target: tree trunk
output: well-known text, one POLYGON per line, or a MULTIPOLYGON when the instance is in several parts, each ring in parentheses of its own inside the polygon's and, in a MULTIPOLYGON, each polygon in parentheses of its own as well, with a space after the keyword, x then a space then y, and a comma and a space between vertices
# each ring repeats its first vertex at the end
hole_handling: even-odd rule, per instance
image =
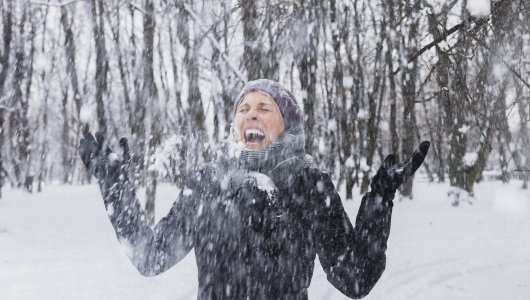
POLYGON ((62 182, 65 184, 70 182, 70 173, 72 165, 71 163, 70 154, 69 147, 70 149, 70 136, 69 138, 70 129, 68 109, 68 93, 66 85, 65 89, 62 94, 62 105, 61 109, 62 121, 61 150, 62 157, 63 175, 62 182))
POLYGON ((73 32, 71 28, 71 24, 68 19, 68 14, 66 6, 61 6, 61 15, 60 20, 64 31, 65 37, 65 48, 67 63, 66 62, 67 73, 70 80, 73 92, 73 97, 76 109, 77 117, 79 117, 81 106, 81 97, 79 89, 79 85, 76 68, 76 49, 73 32))
MULTIPOLYGON (((9 64, 10 58, 12 35, 12 19, 11 8, 6 8, 4 3, 2 0, 3 26, 2 36, 3 38, 3 48, 0 57, 1 68, 0 71, 0 99, 4 98, 5 94, 5 85, 10 63, 9 64)), ((4 164, 5 158, 3 151, 4 147, 6 128, 4 123, 6 112, 4 107, 0 107, 0 197, 1 199, 5 178, 5 174, 4 172, 5 168, 4 164)), ((8 5, 11 5, 10 1, 8 5)))
MULTIPOLYGON (((314 129, 316 124, 315 115, 315 104, 317 103, 316 90, 316 84, 317 56, 318 34, 318 27, 314 25, 310 31, 307 27, 295 29, 300 36, 300 41, 304 44, 296 46, 301 48, 295 52, 295 59, 299 72, 299 78, 302 94, 302 99, 304 110, 304 114, 306 119, 304 124, 305 138, 305 149, 308 154, 312 154, 315 147, 314 140, 314 129)), ((304 23, 315 18, 314 11, 309 7, 308 9, 306 1, 302 1, 295 9, 296 13, 304 23)))
POLYGON ((243 23, 244 50, 243 57, 243 63, 247 71, 247 78, 249 81, 258 79, 262 77, 262 60, 261 47, 259 39, 260 30, 258 28, 256 23, 257 23, 259 16, 257 12, 256 1, 248 1, 240 0, 241 12, 241 19, 243 23))
MULTIPOLYGON (((436 115, 436 127, 435 132, 430 139, 435 142, 431 144, 434 161, 436 161, 436 172, 439 182, 445 182, 445 159, 443 153, 443 148, 445 137, 449 132, 450 125, 453 122, 451 118, 453 115, 449 91, 449 77, 451 62, 448 53, 442 49, 439 45, 436 45, 436 51, 438 58, 438 62, 436 66, 436 81, 438 85, 438 95, 436 98, 438 111, 436 115)), ((443 33, 438 29, 440 24, 444 29, 446 24, 445 19, 441 24, 434 14, 428 15, 429 30, 435 40, 441 38, 443 33)))
POLYGON ((108 68, 107 55, 105 43, 104 23, 103 16, 103 10, 104 8, 102 0, 93 0, 91 3, 91 8, 93 27, 93 31, 95 43, 96 61, 96 73, 95 77, 96 89, 96 108, 97 114, 98 130, 105 136, 108 131, 103 98, 107 90, 107 74, 108 68))
MULTIPOLYGON (((368 108, 367 141, 366 162, 370 169, 363 171, 363 177, 361 187, 361 194, 367 193, 372 173, 371 170, 373 167, 373 160, 377 146, 377 139, 379 131, 379 120, 377 112, 377 99, 380 98, 383 93, 383 89, 384 73, 385 65, 383 61, 383 43, 386 38, 387 25, 385 16, 383 16, 380 25, 379 37, 376 46, 374 64, 374 76, 372 89, 368 94, 368 108)), ((377 24, 373 16, 373 25, 376 29, 377 24)))
MULTIPOLYGON (((15 59, 12 84, 14 89, 12 101, 17 107, 11 116, 11 122, 10 129, 13 135, 12 139, 16 144, 15 148, 16 152, 13 156, 17 156, 14 160, 14 169, 16 184, 18 187, 22 187, 28 174, 28 165, 30 161, 30 133, 28 115, 29 106, 28 97, 30 95, 25 95, 22 89, 24 85, 24 80, 27 75, 27 69, 31 64, 31 57, 27 58, 25 54, 25 23, 27 19, 27 13, 25 8, 22 8, 23 12, 19 25, 19 34, 15 43, 15 59)), ((25 84, 30 84, 29 80, 25 84)))
POLYGON ((386 5, 388 16, 389 29, 393 31, 393 34, 387 35, 387 52, 386 59, 388 67, 389 92, 390 102, 390 115, 389 126, 391 146, 391 153, 395 154, 398 161, 399 159, 399 138, 397 130, 397 99, 396 86, 392 53, 394 49, 399 49, 399 45, 395 45, 400 41, 394 37, 395 35, 396 21, 394 7, 395 5, 394 0, 389 0, 386 5))
MULTIPOLYGON (((415 110, 414 105, 416 101, 416 82, 418 74, 418 64, 415 60, 401 65, 402 73, 402 88, 403 110, 403 123, 402 148, 402 157, 405 158, 411 155, 415 148, 415 141, 414 136, 415 128, 414 119, 415 110)), ((409 26, 407 34, 409 42, 404 51, 409 56, 417 50, 417 42, 419 38, 418 34, 420 2, 419 0, 414 0, 409 3, 407 9, 411 11, 409 17, 413 19, 413 20, 409 26)), ((411 176, 401 187, 400 192, 402 196, 412 198, 412 186, 414 176, 411 176)), ((402 45, 405 45, 404 40, 402 45)))
POLYGON ((143 90, 141 98, 147 99, 147 103, 149 103, 151 116, 151 121, 149 141, 147 172, 146 201, 145 209, 149 220, 150 225, 153 225, 155 220, 155 205, 157 182, 158 171, 150 166, 156 161, 155 155, 156 147, 160 144, 162 131, 160 125, 160 118, 161 114, 160 109, 157 89, 154 81, 153 60, 154 39, 155 31, 154 8, 154 4, 152 0, 148 0, 146 4, 146 11, 144 15, 144 49, 143 56, 144 82, 143 90))

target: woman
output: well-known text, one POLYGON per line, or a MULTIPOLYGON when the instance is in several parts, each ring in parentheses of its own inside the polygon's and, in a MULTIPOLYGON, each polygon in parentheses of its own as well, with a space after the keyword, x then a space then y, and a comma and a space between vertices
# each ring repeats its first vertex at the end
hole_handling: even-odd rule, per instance
POLYGON ((190 175, 170 211, 153 229, 149 227, 146 216, 136 197, 131 183, 125 174, 129 157, 127 142, 124 138, 120 142, 124 150, 124 160, 116 159, 99 133, 95 138, 86 131, 80 145, 80 154, 83 161, 98 179, 108 214, 120 242, 129 246, 128 255, 140 273, 146 276, 154 276, 172 267, 194 247, 198 267, 199 285, 198 299, 307 299, 307 289, 311 280, 316 254, 330 282, 345 295, 356 299, 367 295, 381 275, 385 267, 385 252, 389 231, 394 194, 399 185, 421 165, 429 147, 428 142, 422 143, 419 150, 404 163, 394 166, 394 155, 389 155, 371 183, 372 190, 363 197, 354 228, 344 210, 339 196, 329 176, 315 167, 311 157, 304 152, 303 115, 291 92, 276 82, 262 79, 248 83, 235 99, 233 134, 222 143, 216 160, 200 167, 196 174, 190 175))

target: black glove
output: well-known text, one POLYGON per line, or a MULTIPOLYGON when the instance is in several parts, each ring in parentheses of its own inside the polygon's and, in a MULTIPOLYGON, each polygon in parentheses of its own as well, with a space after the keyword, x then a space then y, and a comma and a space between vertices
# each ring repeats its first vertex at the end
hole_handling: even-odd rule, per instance
POLYGON ((83 137, 80 141, 79 150, 80 156, 85 166, 98 180, 117 179, 119 175, 126 175, 130 161, 130 154, 127 139, 122 137, 120 140, 120 145, 123 150, 123 156, 121 159, 115 154, 112 151, 105 141, 104 135, 97 131, 95 138, 89 131, 87 126, 83 130, 83 137))
POLYGON ((386 157, 382 165, 372 180, 370 185, 372 191, 382 196, 394 194, 399 187, 409 176, 413 175, 423 162, 430 146, 430 142, 424 141, 419 146, 413 154, 407 159, 401 163, 395 165, 395 155, 391 154, 386 157))

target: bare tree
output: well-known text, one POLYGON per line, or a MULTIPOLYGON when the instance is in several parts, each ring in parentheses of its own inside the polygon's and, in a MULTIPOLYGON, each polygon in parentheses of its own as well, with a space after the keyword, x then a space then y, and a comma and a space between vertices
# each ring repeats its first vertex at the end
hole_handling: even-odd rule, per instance
POLYGON ((262 65, 261 43, 259 39, 260 31, 257 24, 259 17, 257 9, 257 1, 240 1, 239 4, 241 8, 241 17, 243 25, 244 49, 243 60, 247 73, 247 80, 254 80, 262 77, 262 65))
POLYGON ((10 115, 10 123, 11 141, 16 141, 14 147, 16 150, 16 154, 12 156, 14 169, 15 178, 18 187, 25 186, 25 181, 28 181, 31 149, 30 144, 30 132, 28 115, 29 101, 27 92, 31 84, 31 72, 33 61, 33 51, 34 53, 33 38, 35 31, 33 27, 26 38, 26 20, 29 13, 27 5, 22 5, 17 8, 22 14, 18 20, 17 25, 19 29, 15 39, 13 81, 12 83, 14 90, 12 97, 12 102, 16 108, 10 115), (31 43, 30 48, 32 49, 30 54, 26 57, 26 39, 31 43), (25 84, 28 89, 23 91, 25 84))
POLYGON ((299 79, 303 97, 302 100, 304 108, 304 113, 307 118, 304 127, 306 138, 306 143, 305 148, 308 153, 312 153, 315 146, 314 142, 315 112, 315 106, 317 102, 316 91, 316 73, 318 65, 317 61, 318 37, 319 24, 310 24, 312 20, 316 20, 316 7, 311 7, 311 1, 302 1, 294 5, 295 13, 297 17, 297 21, 292 24, 293 28, 292 37, 294 41, 292 44, 294 59, 298 68, 299 79))
POLYGON ((4 163, 5 157, 3 153, 5 138, 5 124, 4 124, 7 106, 6 95, 5 90, 7 74, 10 67, 10 60, 13 24, 12 18, 11 1, 7 1, 7 5, 3 0, 1 6, 3 19, 2 26, 3 47, 0 56, 1 69, 0 70, 0 197, 6 174, 4 163))
POLYGON ((161 114, 160 109, 157 88, 154 81, 153 68, 153 54, 155 30, 154 9, 154 5, 153 1, 149 0, 146 3, 146 9, 143 20, 144 24, 144 49, 142 59, 143 71, 143 87, 141 97, 145 99, 150 105, 151 124, 150 128, 147 173, 146 198, 146 212, 148 216, 150 224, 153 225, 155 220, 155 205, 158 171, 153 168, 149 168, 156 158, 154 156, 157 147, 160 143, 162 131, 160 123, 161 114))
MULTIPOLYGON (((367 137, 367 142, 366 161, 367 165, 372 166, 375 153, 378 141, 379 131, 379 120, 377 111, 381 109, 381 104, 378 105, 378 98, 380 99, 384 93, 385 67, 383 60, 383 46, 386 39, 387 27, 386 17, 383 14, 380 24, 379 35, 376 43, 374 63, 374 77, 372 85, 372 90, 368 92, 368 112, 367 137)), ((368 189, 371 178, 371 174, 370 170, 365 170, 361 186, 361 193, 365 193, 368 189)), ((372 21, 374 29, 378 28, 375 18, 375 12, 371 6, 372 14, 372 21)))
POLYGON ((104 6, 102 0, 92 0, 90 4, 91 5, 92 25, 95 44, 96 60, 95 89, 96 88, 96 106, 99 131, 106 135, 108 128, 105 113, 105 108, 103 98, 107 90, 107 76, 108 68, 107 53, 105 43, 104 20, 103 18, 104 14, 104 6))

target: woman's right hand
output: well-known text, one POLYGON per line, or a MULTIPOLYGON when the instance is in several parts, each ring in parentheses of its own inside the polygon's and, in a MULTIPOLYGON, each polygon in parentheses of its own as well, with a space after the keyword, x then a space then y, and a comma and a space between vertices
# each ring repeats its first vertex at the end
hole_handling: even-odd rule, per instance
POLYGON ((104 180, 112 177, 113 179, 117 178, 120 174, 126 174, 130 160, 130 156, 128 144, 126 138, 120 139, 120 145, 123 150, 123 158, 121 159, 114 153, 106 143, 103 134, 99 132, 95 133, 95 138, 89 131, 88 127, 84 127, 83 132, 83 137, 80 141, 79 150, 80 156, 87 169, 99 180, 104 180))

